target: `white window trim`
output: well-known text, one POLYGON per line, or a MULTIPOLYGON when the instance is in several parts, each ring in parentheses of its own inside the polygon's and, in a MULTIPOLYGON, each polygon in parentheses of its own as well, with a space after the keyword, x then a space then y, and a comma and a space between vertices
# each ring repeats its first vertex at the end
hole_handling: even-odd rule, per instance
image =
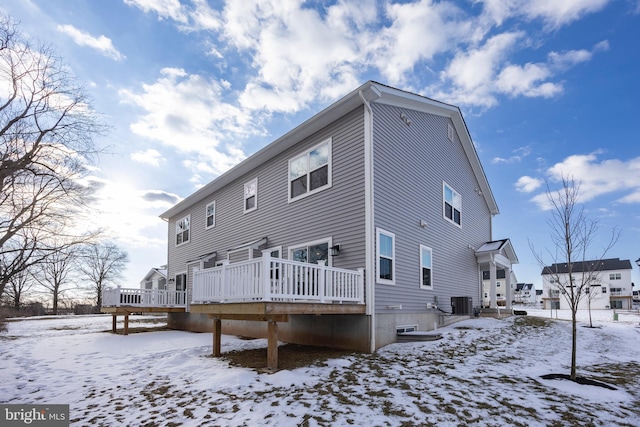
MULTIPOLYGON (((442 214, 444 219, 457 227, 462 228, 462 219, 460 224, 456 223, 451 217, 451 219, 446 216, 446 207, 445 205, 446 201, 445 196, 445 192, 447 187, 453 192, 459 196, 460 200, 460 208, 459 210, 461 219, 462 215, 462 197, 459 192, 458 192, 450 185, 443 181, 442 200, 442 214)), ((455 216, 452 212, 452 216, 455 217, 455 216)))
POLYGON ((185 276, 184 289, 186 291, 188 287, 188 275, 187 271, 179 271, 181 272, 176 272, 174 275, 173 291, 177 291, 177 276, 183 275, 185 276))
MULTIPOLYGON (((293 260, 293 252, 294 250, 311 246, 327 243, 329 251, 332 245, 332 237, 327 237, 329 238, 325 238, 304 243, 292 245, 287 248, 288 256, 288 260, 293 260)), ((327 266, 332 266, 332 257, 329 252, 327 260, 327 266)))
MULTIPOLYGON (((330 188, 332 187, 332 139, 331 137, 324 140, 318 144, 310 148, 304 152, 299 153, 288 160, 287 179, 287 186, 288 202, 290 203, 307 197, 330 188), (309 190, 302 194, 292 198, 291 195, 291 162, 296 159, 306 154, 308 159, 308 154, 324 144, 328 144, 328 153, 327 184, 313 190, 309 190)), ((307 170, 307 188, 309 188, 309 179, 311 171, 307 170)))
POLYGON ((245 214, 257 210, 258 204, 258 180, 259 179, 255 178, 250 181, 244 184, 243 189, 243 210, 245 214), (247 186, 253 185, 252 184, 256 185, 255 186, 255 193, 253 196, 255 199, 254 207, 250 209, 246 209, 246 202, 248 198, 252 196, 247 197, 247 193, 246 192, 247 186))
POLYGON ((216 201, 214 200, 206 205, 205 208, 205 229, 210 229, 215 227, 216 223, 216 212, 217 214, 216 207, 216 201), (208 215, 207 216, 209 206, 210 206, 213 205, 213 221, 212 225, 208 225, 207 223, 208 215))
POLYGON ((396 326, 396 333, 401 333, 418 331, 418 325, 416 324, 412 324, 414 325, 400 325, 396 326))
POLYGON ((420 251, 419 253, 420 257, 419 261, 420 267, 419 278, 420 288, 423 289, 433 290, 434 289, 433 282, 433 249, 424 245, 420 245, 420 251), (429 286, 424 285, 422 279, 423 279, 422 272, 422 268, 424 267, 422 263, 422 251, 424 250, 428 250, 431 254, 431 266, 429 266, 429 267, 431 271, 431 285, 429 286))
POLYGON ((180 218, 180 219, 176 221, 175 226, 177 229, 177 224, 185 219, 187 219, 189 224, 189 239, 180 243, 177 243, 177 237, 176 239, 177 234, 177 230, 174 230, 174 242, 176 247, 181 246, 190 242, 191 240, 192 235, 191 230, 191 216, 190 214, 180 218))
POLYGON ((270 247, 272 248, 266 248, 265 251, 273 252, 274 251, 278 251, 280 259, 281 258, 282 258, 283 253, 282 249, 282 245, 278 245, 280 246, 270 247))
POLYGON ((395 243, 396 239, 395 234, 387 231, 383 229, 376 227, 376 283, 382 284, 395 285, 396 270, 397 264, 396 265, 395 243), (391 256, 392 263, 392 280, 380 278, 379 272, 380 266, 380 237, 381 233, 392 238, 392 258, 391 256))

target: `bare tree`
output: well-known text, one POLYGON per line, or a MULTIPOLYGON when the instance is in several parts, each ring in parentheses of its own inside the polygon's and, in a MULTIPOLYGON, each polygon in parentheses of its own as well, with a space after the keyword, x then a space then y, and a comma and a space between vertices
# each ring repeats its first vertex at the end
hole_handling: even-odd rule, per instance
POLYGON ((586 299, 589 316, 589 327, 593 329, 593 324, 591 308, 592 303, 603 296, 602 291, 601 276, 600 267, 602 266, 602 262, 595 262, 590 269, 589 286, 585 290, 585 299, 586 299))
MULTIPOLYGON (((562 175, 562 188, 558 191, 552 191, 547 183, 547 197, 551 207, 551 217, 548 221, 550 235, 553 245, 553 251, 547 250, 548 255, 557 262, 548 267, 544 261, 544 257, 531 248, 540 265, 544 266, 543 273, 551 276, 554 287, 567 302, 572 314, 572 346, 570 379, 576 380, 577 328, 577 312, 581 301, 597 276, 598 262, 586 263, 587 257, 592 250, 593 242, 599 229, 599 222, 588 217, 583 205, 579 203, 580 185, 570 176, 562 175)), ((590 260, 601 261, 609 250, 614 246, 619 237, 619 231, 613 229, 609 240, 605 245, 599 257, 590 260)))
POLYGON ((122 274, 129 260, 128 254, 114 243, 108 241, 85 245, 77 259, 78 263, 78 268, 85 278, 91 282, 91 292, 94 297, 98 307, 102 307, 102 291, 105 286, 122 278, 122 274))
POLYGON ((34 275, 35 281, 52 297, 52 308, 53 314, 57 315, 60 302, 65 292, 71 289, 72 281, 75 271, 75 259, 78 253, 78 246, 70 246, 63 250, 59 250, 50 254, 45 260, 41 262, 35 267, 34 275))
POLYGON ((5 287, 4 300, 15 309, 16 313, 20 310, 24 302, 24 298, 31 288, 34 282, 32 278, 27 270, 24 270, 12 276, 9 281, 7 286, 5 287))
POLYGON ((93 191, 83 180, 87 175, 86 166, 95 154, 92 137, 105 129, 93 111, 83 89, 75 83, 73 76, 47 46, 33 48, 28 40, 23 40, 9 17, 0 16, 0 295, 13 276, 67 247, 58 248, 46 243, 53 236, 65 236, 65 246, 86 240, 88 232, 73 240, 73 226, 87 206, 93 191))

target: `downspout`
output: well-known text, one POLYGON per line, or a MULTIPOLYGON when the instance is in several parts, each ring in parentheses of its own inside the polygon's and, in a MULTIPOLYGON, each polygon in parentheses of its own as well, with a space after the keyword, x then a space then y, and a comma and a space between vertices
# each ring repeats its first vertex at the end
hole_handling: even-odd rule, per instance
POLYGON ((374 266, 375 262, 374 255, 374 216, 373 171, 373 111, 369 102, 360 89, 359 95, 362 100, 365 107, 364 122, 364 144, 365 184, 365 255, 366 295, 366 314, 370 316, 370 352, 373 353, 376 349, 375 297, 374 266))

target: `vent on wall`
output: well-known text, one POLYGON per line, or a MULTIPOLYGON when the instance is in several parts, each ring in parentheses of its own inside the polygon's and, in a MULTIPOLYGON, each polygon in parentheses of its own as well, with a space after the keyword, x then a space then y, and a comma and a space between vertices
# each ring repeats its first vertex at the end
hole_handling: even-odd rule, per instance
POLYGON ((448 125, 448 138, 452 143, 454 140, 454 129, 449 123, 448 125))

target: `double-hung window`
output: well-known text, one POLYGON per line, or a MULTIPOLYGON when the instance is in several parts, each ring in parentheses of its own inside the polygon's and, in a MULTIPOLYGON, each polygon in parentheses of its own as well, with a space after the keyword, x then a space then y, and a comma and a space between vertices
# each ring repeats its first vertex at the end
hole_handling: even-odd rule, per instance
POLYGON ((215 219, 216 205, 215 201, 212 202, 207 204, 205 209, 206 221, 206 229, 212 228, 215 227, 215 219))
POLYGON ((328 139, 304 153, 290 160, 289 161, 289 201, 293 201, 327 188, 331 186, 331 139, 328 139))
POLYGON ((428 289, 433 289, 432 274, 432 249, 423 245, 420 245, 420 250, 421 280, 421 288, 428 289))
POLYGON ((325 265, 327 265, 329 261, 329 254, 330 240, 321 240, 290 247, 289 254, 290 259, 294 261, 316 264, 320 261, 325 261, 325 265))
POLYGON ((176 222, 176 246, 186 243, 190 240, 190 214, 181 219, 176 222))
POLYGON ((621 280, 621 273, 612 273, 609 275, 609 279, 612 280, 621 280))
POLYGON ((446 219, 460 226, 461 224, 461 197, 459 193, 458 193, 445 183, 443 183, 443 214, 446 219))
POLYGON ((249 182, 244 185, 244 213, 247 213, 257 209, 257 178, 256 178, 249 182))
POLYGON ((378 283, 387 284, 394 284, 395 282, 395 235, 379 228, 376 228, 376 244, 377 266, 377 274, 376 278, 378 283))

